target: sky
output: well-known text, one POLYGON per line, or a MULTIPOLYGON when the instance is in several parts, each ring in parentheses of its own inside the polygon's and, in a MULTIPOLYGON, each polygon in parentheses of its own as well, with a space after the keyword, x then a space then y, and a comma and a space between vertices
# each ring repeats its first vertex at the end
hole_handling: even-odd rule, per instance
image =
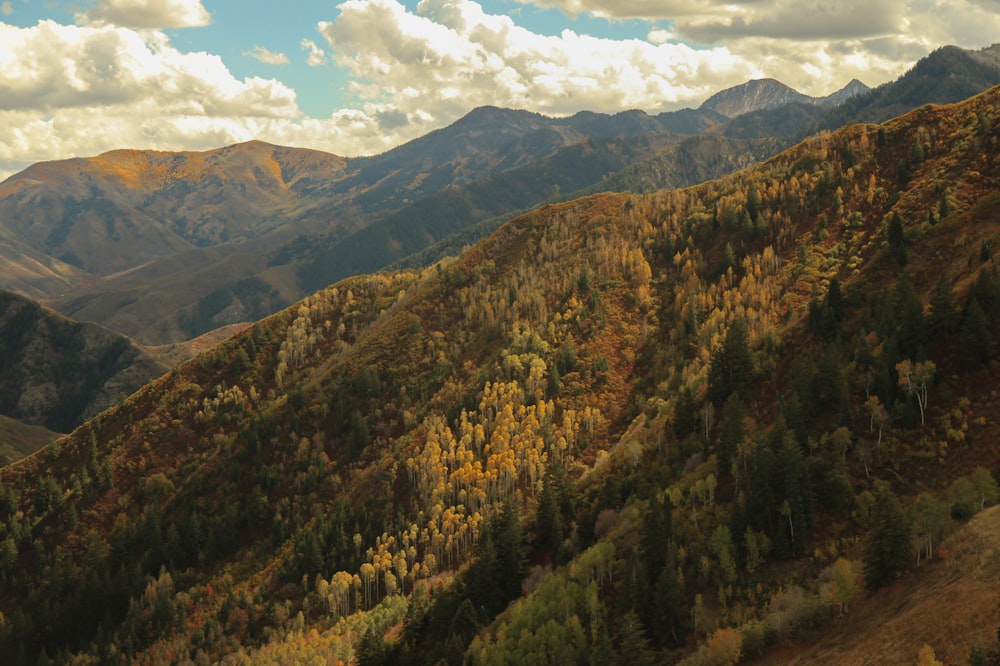
POLYGON ((773 77, 809 95, 825 95, 858 78, 871 87, 896 78, 934 48, 948 44, 978 49, 1000 39, 1000 0, 440 0, 0 0, 0 179, 39 161, 94 155, 111 149, 204 150, 254 139, 351 156, 376 154, 451 123, 482 104, 524 109, 555 117, 585 110, 609 113, 638 108, 651 114, 698 105, 716 91, 756 78, 773 77))

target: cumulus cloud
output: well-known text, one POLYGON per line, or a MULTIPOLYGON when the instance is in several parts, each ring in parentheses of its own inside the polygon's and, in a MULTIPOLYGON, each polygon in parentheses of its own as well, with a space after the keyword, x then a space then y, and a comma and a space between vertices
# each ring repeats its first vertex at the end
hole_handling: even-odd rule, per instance
POLYGON ((141 32, 110 26, 69 26, 43 20, 33 27, 22 28, 0 23, 0 173, 8 172, 24 162, 98 153, 116 147, 143 147, 171 149, 217 145, 253 137, 258 129, 295 121, 300 115, 294 91, 276 80, 253 77, 237 80, 218 56, 205 53, 180 53, 162 32, 141 32))
POLYGON ((698 50, 682 44, 653 44, 644 40, 611 41, 565 31, 560 36, 544 36, 525 30, 508 17, 486 14, 478 3, 465 0, 423 0, 413 14, 395 0, 349 0, 340 5, 341 13, 337 21, 320 23, 320 30, 333 50, 337 63, 351 71, 355 94, 369 105, 394 109, 414 118, 424 112, 431 116, 452 118, 476 105, 493 104, 556 114, 572 113, 579 110, 616 111, 628 108, 663 109, 709 94, 720 87, 762 74, 754 65, 723 47, 698 50))
POLYGON ((35 27, 21 28, 0 23, 0 109, 48 111, 59 108, 128 106, 155 109, 158 115, 173 113, 195 113, 210 115, 292 116, 298 113, 294 91, 278 81, 253 77, 238 81, 218 56, 205 53, 182 53, 173 48, 163 33, 140 34, 128 29, 109 26, 95 27, 66 26, 50 21, 41 21, 35 27))
POLYGON ((77 21, 82 24, 112 25, 135 28, 175 28, 204 26, 210 22, 210 15, 199 0, 99 0, 96 6, 85 12, 76 14, 77 21))
POLYGON ((311 67, 318 67, 326 64, 326 53, 314 41, 307 38, 303 38, 300 43, 302 49, 308 52, 306 63, 311 67))
MULTIPOLYGON (((276 79, 236 78, 217 55, 179 52, 156 27, 205 24, 210 18, 199 0, 102 0, 73 27, 45 21, 27 29, 0 24, 0 177, 37 160, 95 154, 112 148, 203 149, 255 138, 281 144, 307 146, 344 155, 375 154, 454 121, 478 105, 499 105, 559 115, 585 109, 608 112, 637 108, 652 112, 696 105, 713 93, 751 78, 775 77, 805 93, 824 96, 856 77, 872 85, 896 77, 934 47, 949 43, 978 48, 995 40, 1000 31, 997 0, 904 0, 861 4, 861 0, 775 0, 519 0, 566 11, 618 18, 640 17, 650 21, 646 39, 610 40, 565 31, 557 35, 540 35, 518 25, 514 17, 489 14, 474 0, 421 0, 412 11, 396 0, 342 0, 330 20, 317 25, 326 44, 303 38, 300 43, 308 65, 335 64, 348 72, 350 98, 328 118, 303 118, 294 91, 276 79)), ((282 57, 258 46, 247 54, 262 60, 282 57)))
POLYGON ((584 14, 615 19, 640 19, 671 22, 678 38, 703 44, 724 42, 736 49, 734 42, 744 38, 766 38, 796 42, 813 41, 863 40, 879 37, 904 40, 918 39, 926 45, 952 43, 968 47, 986 46, 996 40, 1000 23, 1000 3, 996 0, 889 0, 881 3, 864 0, 777 0, 770 2, 755 0, 516 0, 522 4, 557 9, 570 16, 584 14))
POLYGON ((278 52, 273 52, 259 45, 248 51, 244 51, 242 55, 251 57, 263 63, 273 65, 285 65, 290 63, 289 59, 285 54, 278 52))

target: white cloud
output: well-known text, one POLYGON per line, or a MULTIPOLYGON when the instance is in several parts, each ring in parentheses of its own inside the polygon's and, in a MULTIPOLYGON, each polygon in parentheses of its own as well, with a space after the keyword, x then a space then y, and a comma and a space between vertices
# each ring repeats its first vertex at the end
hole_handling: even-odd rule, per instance
POLYGON ((273 52, 264 47, 258 45, 249 51, 244 51, 242 55, 251 57, 263 63, 273 65, 285 65, 290 63, 289 59, 285 54, 278 52, 273 52))
POLYGON ((111 25, 134 28, 168 28, 197 27, 209 24, 211 19, 209 12, 203 6, 201 0, 99 0, 97 5, 86 12, 77 14, 77 21, 82 24, 111 25))
MULTIPOLYGON (((490 15, 473 0, 421 0, 413 12, 395 0, 343 0, 336 17, 317 26, 330 48, 305 38, 300 43, 310 67, 332 62, 348 71, 350 100, 328 118, 303 118, 294 91, 276 79, 237 79, 216 54, 179 52, 165 35, 149 26, 205 23, 209 18, 199 1, 104 0, 85 16, 87 26, 64 26, 48 20, 26 29, 0 23, 0 177, 38 160, 96 154, 113 148, 204 149, 255 138, 349 155, 378 153, 454 121, 476 106, 490 104, 560 115, 586 109, 611 113, 636 107, 652 112, 698 104, 712 93, 754 77, 772 76, 808 94, 826 95, 855 77, 872 85, 897 77, 935 46, 948 43, 975 48, 995 40, 1000 31, 996 0, 916 0, 860 5, 859 0, 764 3, 756 0, 533 0, 535 4, 617 17, 642 16, 663 21, 651 24, 646 39, 623 40, 602 39, 567 31, 555 36, 539 35, 518 25, 512 16, 490 15), (806 16, 808 8, 825 11, 822 23, 806 16), (714 48, 697 47, 713 39, 714 48)), ((257 47, 252 56, 281 56, 257 47)))
POLYGON ((162 32, 136 32, 127 28, 67 26, 44 20, 33 27, 22 28, 0 23, 0 172, 8 172, 27 162, 92 154, 119 147, 176 149, 217 145, 254 137, 257 130, 282 123, 293 123, 301 116, 294 91, 278 81, 253 77, 237 80, 218 56, 204 53, 180 53, 162 32))
POLYGON ((308 54, 306 62, 309 67, 318 67, 326 64, 326 53, 314 41, 307 38, 303 38, 300 43, 301 49, 308 51, 308 54))
POLYGON ((510 17, 486 14, 478 3, 465 0, 422 0, 414 14, 394 0, 349 0, 340 5, 341 15, 335 22, 320 23, 320 30, 329 42, 338 64, 350 70, 358 98, 377 108, 402 112, 413 118, 423 111, 436 118, 452 120, 472 107, 485 104, 525 108, 549 114, 568 114, 579 110, 614 111, 630 108, 658 110, 703 97, 720 88, 762 73, 753 64, 723 47, 698 50, 682 44, 655 44, 642 40, 614 41, 566 32, 554 37, 536 34, 516 25, 510 17))
POLYGON ((125 28, 64 26, 51 21, 43 21, 32 27, 20 28, 0 23, 0 109, 48 111, 61 108, 130 106, 153 109, 160 115, 195 112, 206 115, 292 116, 298 113, 294 92, 280 82, 253 77, 239 81, 235 79, 218 56, 201 52, 181 53, 171 46, 166 36, 158 32, 141 34, 125 28))

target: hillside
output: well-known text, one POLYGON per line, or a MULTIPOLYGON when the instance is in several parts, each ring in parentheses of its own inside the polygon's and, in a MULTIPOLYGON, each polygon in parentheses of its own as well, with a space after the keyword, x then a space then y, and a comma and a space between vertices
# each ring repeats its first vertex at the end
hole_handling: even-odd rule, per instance
POLYGON ((40 425, 57 432, 68 432, 113 404, 122 396, 132 393, 148 381, 164 373, 168 368, 122 336, 92 324, 74 322, 25 298, 0 291, 0 414, 31 424, 40 425))
MULTIPOLYGON (((0 651, 22 664, 45 660, 281 663, 359 658, 365 663, 458 663, 599 661, 729 663, 815 636, 908 582, 921 561, 940 568, 942 538, 1000 496, 992 471, 1000 468, 996 321, 1000 321, 1000 282, 991 253, 1000 238, 1000 168, 991 150, 1000 139, 1000 88, 958 104, 924 108, 881 125, 859 125, 814 137, 760 165, 697 187, 646 194, 604 193, 541 208, 510 222, 458 258, 418 271, 348 278, 251 327, 145 387, 44 452, 0 470, 0 651)), ((983 628, 955 628, 948 645, 972 644, 983 628)), ((935 644, 935 626, 906 639, 935 644)))
POLYGON ((59 437, 59 435, 41 426, 26 424, 6 416, 0 415, 0 466, 9 464, 35 452, 59 437))
POLYGON ((254 321, 343 276, 371 271, 482 219, 532 207, 561 190, 576 191, 638 159, 651 156, 655 148, 709 128, 725 118, 709 111, 686 110, 651 116, 637 111, 612 116, 586 112, 561 120, 521 111, 482 107, 448 127, 375 157, 346 159, 316 151, 278 147, 256 141, 204 152, 113 151, 96 157, 37 164, 0 183, 0 241, 12 250, 0 256, 0 286, 42 299, 70 317, 98 322, 149 344, 177 343, 221 326, 254 321), (367 227, 378 221, 382 243, 371 244, 367 227), (580 153, 591 155, 588 169, 577 169, 580 153), (442 220, 427 211, 444 209, 453 213, 442 220), (388 254, 370 250, 386 247, 388 254))

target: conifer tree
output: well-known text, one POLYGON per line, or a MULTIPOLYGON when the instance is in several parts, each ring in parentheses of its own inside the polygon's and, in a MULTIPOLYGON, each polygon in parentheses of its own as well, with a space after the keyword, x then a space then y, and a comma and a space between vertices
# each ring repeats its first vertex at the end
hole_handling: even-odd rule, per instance
POLYGON ((749 346, 749 337, 746 324, 742 319, 737 319, 730 326, 722 346, 712 355, 708 378, 708 388, 709 400, 718 405, 732 394, 742 391, 751 381, 753 373, 753 361, 749 346))
POLYGON ((864 557, 864 578, 867 587, 872 590, 891 584, 908 566, 910 554, 910 528, 898 499, 886 482, 877 482, 874 491, 875 502, 873 507, 872 526, 864 557))

